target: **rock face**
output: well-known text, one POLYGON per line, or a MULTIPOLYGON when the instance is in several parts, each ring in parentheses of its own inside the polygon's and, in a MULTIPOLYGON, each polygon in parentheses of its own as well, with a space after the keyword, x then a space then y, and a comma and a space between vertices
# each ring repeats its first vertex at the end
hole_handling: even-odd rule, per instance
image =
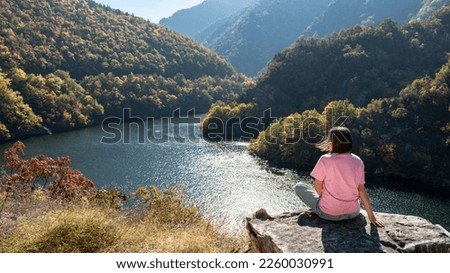
POLYGON ((376 213, 377 218, 384 223, 385 228, 377 228, 373 225, 369 225, 364 211, 356 219, 338 222, 332 222, 321 219, 314 212, 308 211, 285 213, 272 218, 265 210, 261 209, 251 218, 247 218, 247 227, 251 239, 252 251, 257 252, 314 253, 337 253, 348 252, 352 253, 403 252, 419 252, 423 253, 440 252, 450 253, 450 233, 440 226, 435 225, 420 217, 381 213, 376 213))

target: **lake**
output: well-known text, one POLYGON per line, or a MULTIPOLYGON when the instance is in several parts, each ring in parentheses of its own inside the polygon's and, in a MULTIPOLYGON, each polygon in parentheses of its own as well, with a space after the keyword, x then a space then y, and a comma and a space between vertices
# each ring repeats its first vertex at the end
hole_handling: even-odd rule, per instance
MULTIPOLYGON (((69 132, 30 138, 23 141, 27 147, 26 158, 41 153, 52 157, 70 155, 73 167, 81 171, 99 187, 117 187, 129 193, 142 185, 155 185, 163 189, 173 184, 186 188, 188 195, 188 201, 197 205, 205 216, 213 220, 221 221, 227 229, 236 230, 243 228, 244 219, 260 208, 264 208, 272 215, 287 211, 297 210, 304 207, 291 188, 299 181, 312 181, 307 174, 300 174, 295 171, 271 167, 264 161, 247 153, 248 143, 235 141, 231 142, 208 142, 200 138, 199 124, 169 124, 164 120, 159 119, 144 128, 133 125, 125 127, 121 134, 130 137, 113 144, 102 144, 102 138, 111 141, 113 129, 106 132, 99 126, 69 132), (162 143, 153 143, 147 139, 150 135, 160 139, 169 138, 162 143), (189 133, 191 140, 181 142, 189 133), (138 136, 145 136, 144 142, 138 136)), ((450 230, 450 199, 378 185, 376 180, 369 179, 366 184, 375 211, 405 214, 421 216, 450 230)), ((2 144, 1 151, 12 144, 2 144)), ((111 126, 118 133, 118 127, 111 126)))

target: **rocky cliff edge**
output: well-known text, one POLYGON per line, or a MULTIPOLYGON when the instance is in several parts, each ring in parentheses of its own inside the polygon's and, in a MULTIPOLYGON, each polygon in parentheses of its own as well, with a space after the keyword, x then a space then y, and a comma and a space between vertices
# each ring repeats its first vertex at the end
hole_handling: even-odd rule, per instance
POLYGON ((252 251, 257 252, 312 253, 339 253, 343 252, 358 253, 408 252, 431 253, 438 252, 450 253, 450 233, 439 225, 435 225, 422 217, 382 213, 375 213, 378 219, 385 224, 385 228, 377 228, 373 225, 369 224, 364 210, 356 219, 337 222, 332 222, 321 219, 311 211, 302 211, 285 213, 272 217, 262 208, 251 217, 247 219, 247 229, 250 235, 252 251))

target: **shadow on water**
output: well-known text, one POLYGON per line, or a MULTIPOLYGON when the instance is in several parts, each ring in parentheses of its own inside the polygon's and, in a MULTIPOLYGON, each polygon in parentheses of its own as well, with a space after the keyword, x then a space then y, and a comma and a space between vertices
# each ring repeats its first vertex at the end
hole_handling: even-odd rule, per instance
POLYGON ((450 193, 444 190, 431 187, 427 187, 414 181, 403 179, 399 179, 376 177, 367 177, 366 187, 370 196, 374 210, 378 212, 392 213, 419 216, 428 220, 432 223, 442 225, 445 229, 450 230, 450 220, 449 216, 450 206, 450 193))
POLYGON ((376 176, 367 176, 366 187, 370 189, 382 187, 383 188, 390 190, 426 195, 433 198, 437 198, 443 200, 450 200, 450 189, 444 189, 441 187, 430 185, 426 185, 425 183, 409 179, 401 178, 382 177, 376 176))

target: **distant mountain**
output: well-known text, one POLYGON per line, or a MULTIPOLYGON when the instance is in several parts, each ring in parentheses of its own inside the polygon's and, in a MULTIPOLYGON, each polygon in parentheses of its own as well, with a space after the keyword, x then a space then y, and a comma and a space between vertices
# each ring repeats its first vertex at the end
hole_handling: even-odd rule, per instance
POLYGON ((357 106, 364 106, 373 99, 396 96, 401 89, 416 78, 426 75, 433 75, 447 60, 447 55, 450 50, 450 6, 439 10, 435 16, 423 21, 413 21, 402 26, 397 25, 391 19, 374 26, 357 26, 340 32, 330 37, 324 38, 300 38, 289 48, 277 54, 269 64, 267 70, 261 75, 255 88, 251 89, 241 97, 241 101, 257 103, 262 110, 271 107, 273 112, 278 116, 282 116, 298 111, 303 111, 307 109, 322 109, 330 101, 338 99, 348 99, 357 106))
POLYGON ((219 21, 230 16, 257 1, 258 0, 206 0, 200 4, 190 8, 178 11, 170 17, 161 19, 159 23, 168 27, 173 30, 195 39, 197 38, 197 35, 205 35, 201 33, 211 26, 216 24, 219 21))
POLYGON ((264 68, 277 52, 289 46, 300 36, 308 37, 312 36, 325 37, 344 28, 348 28, 357 25, 373 25, 379 23, 388 18, 400 24, 405 23, 418 16, 420 10, 424 15, 449 2, 448 0, 437 1, 427 0, 405 0, 401 1, 381 0, 262 0, 237 14, 216 23, 213 28, 206 28, 203 32, 195 34, 195 38, 229 60, 237 70, 253 77, 264 68))
POLYGON ((89 0, 9 0, 0 2, 0 141, 48 132, 44 127, 56 132, 96 124, 106 115, 122 115, 122 108, 131 108, 135 114, 156 116, 169 114, 178 107, 195 108, 199 111, 206 111, 212 102, 240 91, 244 78, 236 73, 229 63, 204 46, 164 27, 110 8, 89 0))
POLYGON ((422 6, 418 12, 413 18, 414 19, 425 19, 431 16, 434 11, 444 6, 445 5, 450 5, 450 0, 424 0, 422 6))
POLYGON ((215 51, 229 60, 237 70, 251 76, 256 75, 277 52, 287 47, 298 37, 302 34, 315 18, 321 14, 328 6, 330 0, 261 0, 255 5, 245 10, 231 22, 226 26, 222 26, 223 32, 216 32, 208 38, 205 44, 215 51))
POLYGON ((324 37, 334 32, 338 32, 344 28, 349 28, 356 25, 373 25, 381 22, 385 19, 390 19, 399 24, 403 24, 407 22, 416 15, 422 6, 423 0, 404 0, 400 1, 382 0, 368 0, 364 1, 358 0, 337 0, 331 2, 327 9, 317 18, 316 18, 304 33, 305 36, 313 36, 324 37))

